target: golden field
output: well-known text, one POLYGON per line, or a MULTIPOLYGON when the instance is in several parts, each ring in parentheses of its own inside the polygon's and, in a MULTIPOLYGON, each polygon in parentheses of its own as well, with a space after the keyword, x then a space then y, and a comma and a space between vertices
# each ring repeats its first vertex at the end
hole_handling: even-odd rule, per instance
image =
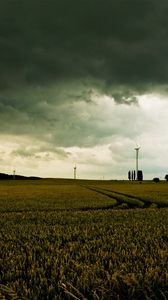
POLYGON ((167 182, 154 183, 145 181, 141 184, 136 182, 118 181, 100 181, 55 179, 31 180, 0 181, 0 299, 122 299, 168 299, 168 186, 167 182))

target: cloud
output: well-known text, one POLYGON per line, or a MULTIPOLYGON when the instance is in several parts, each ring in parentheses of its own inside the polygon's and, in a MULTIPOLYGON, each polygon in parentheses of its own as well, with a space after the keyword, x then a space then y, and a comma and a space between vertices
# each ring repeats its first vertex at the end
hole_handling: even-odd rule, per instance
POLYGON ((15 1, 6 0, 1 2, 0 7, 0 32, 1 36, 0 41, 1 45, 0 49, 1 69, 1 89, 7 89, 25 85, 47 85, 53 82, 74 80, 79 79, 93 79, 104 82, 106 90, 111 90, 111 86, 121 85, 128 86, 129 90, 134 89, 143 90, 152 85, 160 85, 166 83, 168 78, 167 57, 167 39, 168 29, 167 19, 168 5, 165 0, 160 3, 156 0, 144 1, 133 1, 127 0, 123 1, 77 0, 70 2, 67 0, 60 1, 23 1, 19 0, 15 1))
POLYGON ((1 104, 0 119, 1 133, 8 134, 16 134, 22 136, 33 137, 42 142, 46 142, 59 147, 70 147, 74 146, 85 147, 91 147, 100 144, 107 143, 111 137, 118 134, 123 135, 127 133, 131 136, 135 134, 134 124, 138 110, 137 106, 133 105, 128 108, 128 105, 124 103, 119 106, 115 105, 114 99, 108 96, 98 95, 94 92, 89 96, 91 101, 85 101, 85 97, 80 96, 78 100, 72 98, 62 102, 52 99, 48 101, 42 98, 34 102, 29 108, 25 105, 21 106, 20 102, 14 102, 14 106, 10 103, 4 101, 1 104), (128 119, 127 126, 126 128, 123 122, 123 115, 128 119), (130 121, 130 112, 132 116, 130 121), (133 111, 135 112, 133 117, 133 111))
POLYGON ((29 175, 35 174, 40 176, 73 177, 73 166, 76 161, 77 165, 79 177, 87 177, 96 178, 104 176, 108 179, 115 178, 127 178, 127 170, 135 168, 135 153, 134 149, 137 142, 141 146, 139 166, 144 171, 145 179, 150 178, 155 175, 162 176, 163 172, 167 173, 165 162, 168 151, 167 147, 168 143, 166 131, 168 102, 166 97, 161 98, 157 95, 146 95, 137 97, 137 105, 123 103, 119 105, 113 99, 108 96, 102 96, 93 94, 91 98, 91 102, 79 101, 71 103, 66 107, 69 114, 64 120, 65 103, 55 107, 51 106, 51 111, 55 113, 57 110, 58 121, 53 128, 49 132, 42 122, 38 119, 37 123, 41 129, 26 133, 23 125, 22 134, 10 134, 4 133, 1 137, 1 143, 0 152, 3 159, 1 165, 5 170, 14 169, 19 167, 20 173, 25 172, 29 175))
MULTIPOLYGON (((158 144, 167 142, 165 138, 168 82, 167 38, 168 32, 168 5, 166 1, 159 2, 155 0, 113 0, 75 0, 49 1, 33 0, 1 0, 0 9, 0 132, 3 141, 2 150, 3 161, 10 160, 11 165, 21 163, 24 169, 29 173, 29 166, 36 166, 40 175, 47 167, 47 163, 56 161, 59 166, 63 163, 63 169, 67 171, 74 158, 80 161, 85 175, 88 169, 92 175, 105 165, 109 174, 114 170, 118 176, 122 174, 122 169, 117 171, 117 167, 124 166, 124 174, 130 163, 131 152, 122 150, 131 147, 139 140, 143 145, 145 141, 155 142, 156 149, 166 155, 166 150, 159 148, 158 144), (112 161, 111 169, 106 162, 106 158, 112 161), (95 166, 94 172, 89 165, 95 166), (5 138, 11 141, 6 143, 5 138)), ((144 146, 144 155, 149 158, 152 148, 148 151, 144 146)), ((53 175, 56 166, 50 168, 53 175)), ((150 165, 144 158, 145 165, 150 165)), ((163 165, 158 157, 158 164, 163 165)))

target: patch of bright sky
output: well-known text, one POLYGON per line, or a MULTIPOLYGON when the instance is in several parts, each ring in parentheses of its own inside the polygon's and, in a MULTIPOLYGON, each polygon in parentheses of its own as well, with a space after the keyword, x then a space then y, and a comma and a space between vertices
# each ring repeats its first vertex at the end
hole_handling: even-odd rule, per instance
POLYGON ((165 97, 158 95, 145 95, 137 97, 138 104, 116 104, 113 98, 94 94, 92 97, 92 102, 79 101, 73 103, 73 110, 77 112, 81 113, 81 119, 86 121, 93 118, 93 122, 95 129, 103 128, 104 138, 98 138, 95 145, 87 147, 82 146, 68 147, 58 147, 58 153, 53 151, 48 144, 48 150, 44 150, 47 148, 47 141, 43 151, 43 146, 40 140, 35 141, 33 138, 24 136, 1 136, 1 144, 0 148, 1 158, 1 172, 12 173, 15 168, 19 174, 47 177, 56 177, 73 178, 73 168, 75 163, 77 163, 77 174, 78 178, 84 178, 127 179, 127 171, 135 168, 135 147, 137 142, 141 147, 139 154, 139 166, 144 172, 144 179, 152 179, 155 175, 163 179, 168 170, 166 164, 168 160, 168 140, 167 129, 168 101, 165 97), (59 155, 59 151, 64 151, 67 155, 63 156, 59 155), (32 156, 27 154, 33 152, 32 156), (24 156, 19 155, 23 152, 24 156))

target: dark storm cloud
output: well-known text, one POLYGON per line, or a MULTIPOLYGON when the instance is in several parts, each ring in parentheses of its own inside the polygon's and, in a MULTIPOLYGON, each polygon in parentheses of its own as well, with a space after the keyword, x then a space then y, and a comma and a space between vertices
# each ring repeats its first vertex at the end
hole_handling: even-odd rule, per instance
POLYGON ((168 76, 168 65, 167 61, 168 43, 168 5, 167 1, 147 0, 73 0, 5 0, 1 0, 0 7, 0 64, 1 70, 0 79, 0 85, 1 89, 8 89, 12 86, 39 84, 47 84, 52 81, 69 80, 77 78, 85 79, 90 78, 94 78, 104 81, 107 91, 112 85, 121 84, 128 85, 129 88, 135 86, 139 89, 154 84, 161 84, 167 82, 168 76))
MULTIPOLYGON (((59 152, 61 147, 80 146, 91 147, 97 144, 106 143, 109 136, 121 132, 126 135, 129 130, 131 135, 133 131, 132 126, 125 127, 120 119, 110 115, 106 116, 102 106, 93 101, 93 94, 113 96, 117 104, 136 104, 138 94, 148 92, 154 89, 166 90, 168 78, 168 2, 155 0, 6 0, 0 0, 0 126, 2 134, 21 135, 29 135, 57 147, 56 153, 66 157, 66 153, 59 152), (104 122, 107 117, 110 122, 104 122)), ((19 155, 34 155, 34 149, 24 151, 24 147, 20 151, 19 155)))

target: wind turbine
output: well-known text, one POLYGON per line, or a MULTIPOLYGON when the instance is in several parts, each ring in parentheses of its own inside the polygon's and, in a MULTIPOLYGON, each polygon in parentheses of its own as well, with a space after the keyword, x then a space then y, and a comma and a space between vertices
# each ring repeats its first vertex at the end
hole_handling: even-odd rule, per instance
POLYGON ((136 149, 135 147, 136 155, 136 180, 138 180, 138 157, 140 146, 137 145, 136 149))
POLYGON ((76 173, 77 169, 76 164, 75 162, 74 171, 74 179, 76 179, 76 173))

